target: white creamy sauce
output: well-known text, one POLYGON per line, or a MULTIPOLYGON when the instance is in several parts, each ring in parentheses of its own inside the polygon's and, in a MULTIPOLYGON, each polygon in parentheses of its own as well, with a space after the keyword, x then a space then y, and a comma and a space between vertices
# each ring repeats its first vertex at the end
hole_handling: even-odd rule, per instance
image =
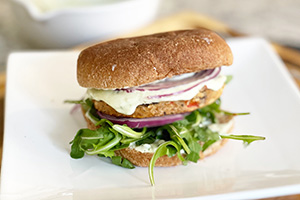
POLYGON ((134 149, 140 152, 145 153, 154 153, 160 145, 164 143, 166 141, 162 140, 156 140, 154 143, 150 144, 143 144, 139 146, 135 146, 137 145, 135 143, 131 143, 129 147, 129 148, 134 149))
MULTIPOLYGON (((129 148, 134 149, 142 153, 154 153, 160 145, 164 143, 166 141, 162 140, 156 140, 154 143, 150 144, 143 144, 139 146, 136 146, 135 143, 131 143, 129 147, 129 148)), ((228 134, 228 132, 231 128, 233 124, 233 120, 228 121, 230 122, 219 124, 221 123, 212 124, 208 126, 211 131, 217 132, 222 135, 228 134)), ((184 152, 184 150, 179 151, 183 154, 184 152)), ((215 145, 218 145, 216 144, 221 142, 219 141, 217 141, 215 145)), ((207 151, 206 153, 208 153, 207 151)))
POLYGON ((226 123, 222 123, 220 124, 218 123, 209 125, 208 127, 211 131, 216 132, 217 132, 222 135, 224 135, 228 134, 228 132, 233 125, 233 120, 230 120, 230 121, 226 123))
MULTIPOLYGON (((226 76, 220 75, 215 78, 200 84, 197 86, 185 92, 174 95, 167 96, 158 98, 151 98, 151 97, 159 95, 175 93, 189 88, 196 84, 194 82, 183 85, 178 85, 180 86, 154 91, 138 91, 136 90, 132 92, 128 92, 121 90, 118 91, 114 90, 109 90, 87 89, 87 98, 91 98, 98 101, 104 101, 118 112, 124 114, 129 115, 133 114, 137 106, 144 104, 149 104, 164 101, 169 101, 190 100, 206 85, 208 89, 214 90, 216 91, 220 89, 224 84, 226 80, 226 76)), ((184 74, 173 78, 174 80, 179 79, 186 78, 187 76, 191 76, 191 74, 184 74)))

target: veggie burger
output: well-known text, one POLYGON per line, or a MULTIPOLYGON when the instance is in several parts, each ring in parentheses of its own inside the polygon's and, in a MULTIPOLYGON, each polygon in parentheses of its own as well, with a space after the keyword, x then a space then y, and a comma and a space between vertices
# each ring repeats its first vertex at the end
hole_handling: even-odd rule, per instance
POLYGON ((232 77, 221 75, 221 67, 231 65, 233 61, 233 56, 230 48, 224 40, 214 32, 204 29, 197 29, 168 32, 138 37, 113 40, 95 45, 84 50, 79 55, 77 67, 77 79, 80 86, 88 88, 83 100, 66 102, 79 104, 86 120, 88 128, 79 130, 71 143, 71 158, 82 158, 85 154, 111 158, 112 163, 127 168, 134 168, 134 166, 149 166, 149 176, 151 184, 154 185, 153 170, 154 166, 173 166, 181 164, 186 164, 190 161, 195 162, 214 153, 223 146, 227 139, 235 139, 242 140, 248 144, 255 140, 262 140, 264 137, 245 135, 230 135, 233 125, 233 116, 249 113, 231 113, 220 109, 220 97, 225 86, 232 77))

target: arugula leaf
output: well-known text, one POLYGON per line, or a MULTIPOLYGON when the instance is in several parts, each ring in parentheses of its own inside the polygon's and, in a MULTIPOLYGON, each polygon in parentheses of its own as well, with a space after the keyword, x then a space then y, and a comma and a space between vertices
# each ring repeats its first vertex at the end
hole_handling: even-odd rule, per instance
POLYGON ((106 124, 106 123, 112 127, 113 125, 113 123, 106 119, 102 119, 98 121, 95 125, 96 126, 102 126, 106 124))
POLYGON ((211 131, 208 127, 197 127, 193 130, 195 130, 195 134, 194 134, 197 139, 202 142, 206 142, 210 140, 216 140, 216 141, 220 139, 220 137, 218 133, 216 132, 211 131))
POLYGON ((153 187, 155 184, 154 179, 153 168, 154 170, 155 163, 158 158, 168 154, 169 148, 168 150, 167 146, 172 146, 176 148, 178 157, 183 161, 185 159, 181 156, 180 151, 180 146, 176 143, 173 141, 169 141, 160 145, 156 151, 155 152, 150 161, 149 168, 148 167, 148 172, 151 184, 153 187))
POLYGON ((203 142, 202 149, 202 151, 204 151, 211 145, 215 142, 221 139, 219 133, 211 131, 208 127, 198 127, 196 128, 195 129, 195 136, 198 140, 199 141, 203 142))
POLYGON ((64 103, 77 104, 81 104, 85 103, 83 99, 81 100, 65 100, 64 103))
POLYGON ((216 122, 216 118, 215 114, 216 110, 212 110, 211 108, 205 107, 203 108, 202 108, 198 110, 203 119, 202 121, 207 123, 205 124, 209 124, 214 123, 216 122))
POLYGON ((64 103, 77 104, 81 104, 84 110, 86 111, 93 107, 93 101, 91 99, 87 98, 88 99, 74 100, 65 100, 64 103))
POLYGON ((109 129, 107 125, 103 125, 98 129, 94 131, 92 130, 86 129, 85 128, 83 133, 81 136, 82 140, 81 145, 82 149, 86 150, 94 148, 97 146, 102 146, 104 145, 114 138, 114 133, 112 133, 109 129), (88 130, 90 131, 87 131, 88 130))
POLYGON ((230 81, 234 78, 233 77, 232 75, 227 75, 226 78, 225 84, 228 84, 230 82, 232 82, 230 81))
MULTIPOLYGON (((191 122, 189 120, 193 121, 192 120, 191 118, 193 117, 193 111, 191 114, 186 117, 185 118, 185 119, 178 121, 172 123, 171 125, 172 125, 178 129, 186 128, 190 126, 191 126, 191 122)), ((167 128, 165 127, 169 125, 165 125, 164 128, 167 128)))
POLYGON ((92 150, 87 150, 85 151, 87 154, 92 155, 98 154, 102 152, 108 151, 109 150, 118 144, 119 144, 119 142, 122 138, 120 134, 117 132, 113 132, 115 135, 115 137, 111 140, 105 144, 103 145, 99 145, 101 144, 94 145, 94 149, 92 150))
POLYGON ((147 129, 145 126, 141 132, 139 132, 135 131, 126 125, 120 125, 116 124, 112 126, 113 129, 118 132, 126 136, 133 138, 141 138, 144 133, 145 133, 147 129))
POLYGON ((186 160, 191 160, 189 161, 198 162, 196 161, 200 158, 199 155, 199 154, 202 149, 201 145, 199 144, 198 140, 195 136, 194 129, 189 129, 191 130, 187 130, 182 134, 181 135, 182 137, 186 142, 190 150, 190 152, 185 152, 187 153, 186 160), (196 160, 195 161, 196 157, 198 157, 198 159, 196 160), (195 156, 196 154, 197 156, 195 156))
POLYGON ((169 133, 171 134, 171 138, 175 139, 181 144, 183 148, 187 153, 188 155, 191 151, 188 146, 183 139, 178 131, 174 125, 170 125, 168 126, 172 129, 170 130, 169 128, 169 133))
POLYGON ((64 103, 81 104, 82 107, 85 112, 85 115, 92 123, 97 124, 97 123, 100 119, 97 113, 97 110, 95 109, 93 101, 91 99, 87 98, 88 99, 76 100, 65 100, 64 103))
POLYGON ((167 149, 166 154, 168 157, 172 157, 177 153, 177 149, 174 147, 170 145, 166 146, 167 149))
POLYGON ((202 148, 197 139, 198 138, 193 137, 190 133, 191 132, 184 134, 183 138, 186 139, 188 146, 191 151, 191 152, 195 152, 199 154, 199 153, 202 149, 202 148))
POLYGON ((72 158, 82 158, 85 154, 102 156, 111 158, 113 164, 127 168, 135 168, 128 160, 115 155, 115 151, 120 149, 127 148, 130 144, 134 142, 136 146, 144 144, 151 144, 157 140, 165 140, 166 142, 160 145, 155 152, 150 162, 148 171, 151 184, 154 185, 154 179, 153 170, 156 160, 160 157, 166 155, 170 157, 177 155, 184 165, 189 161, 196 162, 200 159, 199 152, 204 151, 215 142, 223 138, 239 140, 243 140, 247 146, 252 142, 258 140, 264 140, 265 138, 260 136, 242 135, 222 135, 209 129, 208 125, 218 122, 218 115, 244 115, 250 113, 232 113, 221 109, 221 100, 219 99, 213 103, 203 108, 194 111, 184 119, 159 127, 137 129, 133 129, 125 125, 114 124, 110 121, 106 119, 100 119, 91 99, 84 100, 74 101, 67 100, 66 103, 70 103, 81 104, 86 112, 86 116, 90 118, 94 122, 95 126, 100 127, 96 130, 83 129, 79 130, 74 138, 71 142, 71 150, 70 154, 72 158), (183 148, 186 154, 185 159, 180 152, 183 148))
POLYGON ((141 137, 143 138, 139 139, 135 142, 137 146, 139 146, 143 144, 153 144, 151 143, 155 142, 156 138, 156 135, 154 131, 150 131, 146 133, 141 137))
POLYGON ((124 149, 130 146, 128 145, 130 144, 123 144, 121 143, 117 145, 110 149, 110 151, 112 151, 124 149))
POLYGON ((215 113, 222 113, 226 115, 231 115, 235 116, 240 115, 246 115, 250 114, 249 112, 239 113, 235 113, 226 111, 221 109, 220 106, 221 106, 221 102, 220 98, 213 103, 203 108, 199 109, 201 114, 204 116, 202 117, 206 117, 211 120, 212 123, 214 123, 216 122, 215 117, 215 113))
MULTIPOLYGON (((86 101, 87 103, 82 105, 82 106, 85 111, 85 116, 94 124, 96 125, 94 126, 99 126, 95 124, 101 123, 98 121, 101 121, 99 115, 98 116, 97 111, 92 102, 91 103, 89 99, 86 99, 86 101)), ((110 121, 106 120, 105 121, 107 122, 111 124, 113 124, 110 121)))
POLYGON ((250 113, 249 112, 241 113, 234 113, 223 110, 220 110, 220 112, 222 112, 226 115, 231 115, 235 116, 240 115, 249 115, 250 113))
MULTIPOLYGON (((97 142, 100 140, 110 140, 109 135, 99 129, 96 131, 95 131, 88 129, 80 129, 77 133, 75 137, 70 143, 71 145, 72 143, 71 149, 71 153, 70 153, 72 158, 80 158, 84 156, 84 151, 89 148, 92 148, 96 142, 97 142)), ((103 126, 102 130, 104 128, 103 126)))
POLYGON ((80 129, 77 133, 74 139, 70 142, 71 146, 71 151, 70 156, 75 159, 82 158, 84 156, 84 152, 80 147, 81 138, 80 136, 82 133, 83 129, 80 129))
POLYGON ((194 151, 193 150, 189 155, 188 153, 186 157, 185 158, 186 160, 191 161, 195 163, 198 163, 196 162, 200 159, 199 152, 198 153, 194 151))
POLYGON ((208 140, 204 143, 202 147, 204 149, 202 151, 204 152, 208 147, 217 141, 219 140, 209 139, 211 140, 208 140))
POLYGON ((213 111, 211 112, 219 110, 221 106, 221 100, 219 97, 216 101, 209 105, 203 108, 211 111, 213 111))
POLYGON ((128 160, 124 158, 123 157, 123 160, 121 156, 113 156, 111 159, 112 163, 119 166, 126 168, 131 169, 135 168, 133 164, 128 160))
POLYGON ((248 145, 254 141, 261 140, 265 140, 265 137, 260 136, 246 135, 220 135, 222 139, 223 138, 238 140, 243 140, 244 144, 247 145, 248 145))
POLYGON ((69 142, 73 145, 71 147, 71 152, 70 154, 72 158, 82 158, 87 150, 96 146, 96 144, 100 146, 106 143, 113 138, 113 134, 111 132, 107 132, 105 127, 102 127, 95 131, 88 129, 80 129, 77 133, 73 141, 69 142))
POLYGON ((114 155, 115 157, 115 155, 114 151, 110 150, 109 151, 105 151, 98 154, 99 157, 107 157, 112 158, 114 155))

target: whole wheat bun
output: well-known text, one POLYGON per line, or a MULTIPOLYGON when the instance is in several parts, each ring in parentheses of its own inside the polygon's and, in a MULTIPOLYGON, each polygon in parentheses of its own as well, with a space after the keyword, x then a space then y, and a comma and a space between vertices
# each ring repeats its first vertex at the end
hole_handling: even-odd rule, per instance
POLYGON ((206 69, 210 69, 226 65, 231 65, 233 60, 232 52, 227 44, 222 38, 212 31, 205 29, 196 29, 194 30, 185 30, 162 33, 131 38, 118 39, 98 44, 90 47, 82 51, 79 56, 77 64, 77 79, 80 86, 88 88, 109 89, 129 87, 137 86, 181 74, 185 73, 196 72, 206 69))
MULTIPOLYGON (((153 153, 143 153, 129 147, 124 149, 118 150, 115 151, 115 154, 124 158, 128 159, 131 163, 137 166, 144 167, 148 167, 151 159, 153 155, 153 153)), ((169 157, 165 155, 157 159, 155 166, 160 167, 164 167, 181 165, 182 161, 179 159, 177 155, 173 156, 174 157, 169 157)), ((202 159, 215 153, 227 142, 227 139, 223 139, 214 143, 207 148, 204 152, 200 151, 200 159, 202 159)), ((85 119, 87 123, 87 127, 92 130, 95 130, 99 127, 97 127, 84 115, 85 119)), ((232 119, 232 116, 228 116, 221 119, 222 123, 225 123, 232 119)), ((232 126, 228 132, 229 134, 233 128, 233 124, 232 126)), ((83 114, 86 112, 82 109, 83 114)))
MULTIPOLYGON (((153 155, 153 153, 143 153, 131 148, 127 148, 115 151, 115 154, 122 157, 127 159, 133 164, 137 166, 144 167, 148 167, 151 159, 153 155)), ((167 155, 163 155, 165 156, 160 157, 156 160, 155 165, 157 167, 165 167, 181 165, 182 163, 183 162, 179 159, 177 155, 176 155, 172 157, 168 157, 167 155)), ((217 152, 227 141, 227 139, 223 139, 214 143, 207 148, 204 152, 200 152, 200 159, 204 159, 204 158, 217 152)))

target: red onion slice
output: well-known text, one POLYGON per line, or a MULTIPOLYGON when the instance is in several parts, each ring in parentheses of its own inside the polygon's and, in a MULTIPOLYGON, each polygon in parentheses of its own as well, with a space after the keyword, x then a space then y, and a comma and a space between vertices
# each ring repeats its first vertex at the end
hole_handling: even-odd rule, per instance
POLYGON ((144 90, 151 91, 155 91, 163 89, 165 89, 182 85, 190 83, 198 80, 210 75, 212 72, 213 74, 214 69, 211 69, 207 70, 203 70, 194 74, 195 75, 179 80, 166 79, 166 80, 161 82, 149 84, 142 86, 136 88, 136 90, 141 91, 146 91, 144 90))
POLYGON ((154 127, 160 126, 184 119, 184 117, 190 113, 177 114, 171 115, 167 115, 159 117, 143 118, 121 118, 105 114, 102 113, 98 111, 97 113, 101 118, 106 119, 112 122, 113 123, 122 125, 125 124, 129 127, 132 128, 154 127))
POLYGON ((216 68, 214 69, 203 70, 201 71, 196 73, 192 76, 179 80, 173 79, 167 79, 161 82, 156 83, 152 83, 145 85, 144 85, 137 87, 124 88, 120 89, 115 89, 118 91, 125 91, 128 93, 135 91, 135 90, 140 91, 155 91, 163 89, 165 89, 178 86, 180 85, 184 85, 204 78, 211 75, 216 69, 219 69, 220 71, 220 68, 216 68))
POLYGON ((218 76, 221 70, 221 68, 217 68, 213 70, 212 70, 209 75, 206 76, 204 80, 201 80, 197 82, 194 83, 196 84, 186 89, 172 93, 157 95, 149 96, 146 98, 151 99, 155 99, 165 97, 176 95, 186 92, 196 87, 202 83, 206 82, 218 76))

